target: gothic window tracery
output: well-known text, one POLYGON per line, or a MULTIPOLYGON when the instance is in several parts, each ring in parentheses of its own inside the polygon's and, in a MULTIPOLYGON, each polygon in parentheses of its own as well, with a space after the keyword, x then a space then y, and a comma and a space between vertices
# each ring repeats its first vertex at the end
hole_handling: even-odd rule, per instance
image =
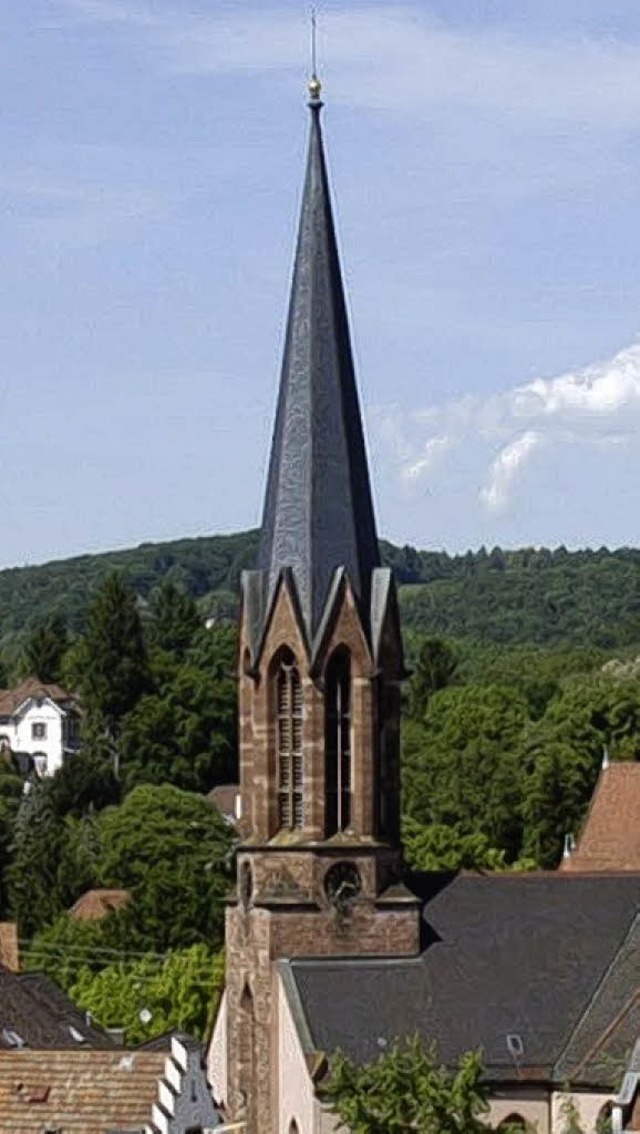
POLYGON ((276 676, 278 812, 280 829, 301 829, 304 824, 302 721, 302 690, 300 676, 293 653, 287 650, 281 655, 276 676))
POLYGON ((325 760, 326 810, 325 814, 326 834, 330 836, 349 827, 351 822, 352 759, 351 742, 351 667, 349 651, 341 647, 333 655, 327 667, 325 681, 325 760))

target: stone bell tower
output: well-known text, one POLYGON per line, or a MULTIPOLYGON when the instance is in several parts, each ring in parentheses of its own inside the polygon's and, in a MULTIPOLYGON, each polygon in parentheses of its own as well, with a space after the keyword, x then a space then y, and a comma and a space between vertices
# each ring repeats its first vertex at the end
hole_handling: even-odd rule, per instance
POLYGON ((273 1059, 277 1030, 276 959, 297 956, 413 955, 419 951, 419 902, 403 887, 399 826, 399 742, 400 686, 404 671, 396 592, 390 571, 381 567, 320 122, 320 83, 314 78, 310 84, 310 137, 279 394, 256 571, 243 576, 239 663, 240 756, 242 811, 246 835, 237 855, 237 889, 227 912, 226 1050, 228 1110, 245 1118, 250 1134, 276 1134, 273 1059))

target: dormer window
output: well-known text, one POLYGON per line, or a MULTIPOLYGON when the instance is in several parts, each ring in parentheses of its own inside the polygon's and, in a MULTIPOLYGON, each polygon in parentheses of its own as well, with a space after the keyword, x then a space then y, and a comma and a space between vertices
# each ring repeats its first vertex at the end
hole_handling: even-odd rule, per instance
POLYGON ((47 726, 45 722, 36 721, 32 723, 31 732, 32 739, 42 740, 47 738, 47 726))
POLYGON ((276 675, 277 731, 277 763, 279 827, 286 829, 301 829, 304 823, 303 790, 302 709, 302 691, 300 677, 293 654, 287 650, 282 654, 276 675))

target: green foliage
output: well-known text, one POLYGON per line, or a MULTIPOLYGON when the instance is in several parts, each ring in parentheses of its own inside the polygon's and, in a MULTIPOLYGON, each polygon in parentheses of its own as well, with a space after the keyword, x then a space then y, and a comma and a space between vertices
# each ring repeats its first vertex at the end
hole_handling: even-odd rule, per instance
POLYGON ((120 806, 106 809, 98 819, 101 849, 97 871, 100 885, 132 890, 134 901, 121 913, 128 921, 131 942, 137 948, 163 950, 203 942, 217 946, 223 940, 224 900, 230 885, 232 835, 216 809, 205 799, 170 786, 141 785, 132 790, 120 806))
POLYGON ((63 817, 70 815, 78 817, 101 810, 105 807, 119 802, 121 797, 121 786, 114 773, 112 747, 105 737, 88 729, 85 735, 85 742, 81 752, 70 756, 46 783, 51 796, 52 805, 57 815, 63 817))
POLYGON ((85 707, 95 717, 105 721, 110 731, 115 734, 124 715, 132 709, 143 694, 149 689, 151 681, 141 623, 136 606, 135 594, 126 587, 120 575, 113 573, 106 578, 94 598, 89 609, 86 635, 84 639, 81 690, 85 707))
POLYGON ((56 812, 52 801, 51 781, 44 781, 33 786, 29 794, 25 796, 17 814, 13 830, 13 849, 11 861, 5 874, 11 916, 18 921, 21 937, 29 937, 37 929, 53 921, 63 907, 66 895, 62 896, 59 890, 57 872, 64 836, 64 820, 56 812))
MULTIPOLYGON (((607 649, 624 647, 640 641, 640 551, 629 549, 568 552, 565 548, 476 551, 453 557, 444 552, 421 552, 409 546, 401 548, 381 541, 383 564, 393 567, 401 587, 402 625, 432 636, 502 644, 577 645, 607 649)), ((143 545, 132 550, 82 557, 41 566, 0 571, 0 624, 3 636, 0 645, 14 645, 14 637, 55 609, 61 612, 74 632, 84 630, 88 602, 106 576, 114 570, 120 572, 134 592, 146 601, 164 580, 192 597, 206 613, 235 621, 240 570, 254 566, 258 533, 246 532, 233 535, 143 545)))
POLYGON ((407 864, 413 869, 423 871, 474 869, 493 871, 506 868, 505 852, 491 846, 486 836, 480 832, 465 833, 456 825, 451 826, 439 825, 424 826, 408 817, 403 823, 403 842, 407 864))
POLYGON ((61 612, 54 610, 30 633, 25 646, 24 668, 27 674, 35 676, 45 683, 58 682, 61 677, 62 661, 70 643, 65 618, 61 612))
POLYGON ((458 660, 453 646, 441 638, 427 638, 422 640, 419 650, 411 683, 410 692, 411 714, 417 718, 423 715, 432 694, 452 683, 458 664, 458 660))
POLYGON ((528 717, 526 702, 511 689, 495 686, 471 686, 446 688, 433 695, 421 722, 407 720, 403 733, 404 806, 408 815, 426 826, 455 826, 460 835, 482 834, 490 847, 504 851, 508 862, 519 857, 522 834, 522 822, 519 812, 521 775, 518 748, 528 717))
POLYGON ((88 555, 44 565, 16 568, 0 571, 0 623, 4 640, 36 621, 43 620, 52 609, 58 609, 64 614, 71 629, 76 632, 85 631, 87 605, 106 577, 116 570, 124 577, 131 590, 146 600, 163 580, 171 581, 197 600, 219 589, 236 593, 241 569, 254 567, 257 544, 257 531, 231 535, 182 540, 159 544, 144 544, 134 549, 97 555, 88 555))
POLYGON ((184 789, 205 792, 218 783, 233 780, 236 774, 236 687, 232 674, 235 658, 236 632, 226 626, 196 632, 191 646, 180 660, 165 652, 157 651, 152 655, 157 691, 142 698, 123 721, 119 745, 122 758, 122 774, 127 787, 143 782, 160 783, 168 781, 184 789))
POLYGON ((607 649, 630 645, 640 640, 640 552, 632 549, 568 552, 562 547, 555 550, 484 551, 451 557, 443 553, 419 553, 419 570, 410 574, 412 584, 401 588, 400 596, 403 624, 429 635, 504 644, 574 645, 607 649))
POLYGON ((413 1131, 423 1134, 486 1134, 487 1128, 482 1119, 488 1110, 486 1089, 482 1082, 482 1061, 479 1053, 465 1053, 452 1071, 438 1064, 433 1049, 425 1049, 418 1036, 398 1041, 374 1062, 360 1067, 339 1051, 333 1058, 329 1083, 323 1095, 340 1121, 340 1129, 347 1129, 353 1134, 408 1134, 413 1131))
POLYGON ((181 658, 192 643, 195 635, 201 627, 201 621, 195 602, 191 597, 169 580, 165 580, 151 593, 149 607, 150 620, 149 637, 152 644, 181 658))
POLYGON ((164 958, 149 955, 131 963, 122 962, 109 965, 96 975, 87 968, 83 970, 71 990, 71 996, 82 1009, 90 1011, 99 1023, 107 1027, 125 1027, 127 1044, 143 1042, 170 1029, 178 1029, 200 1039, 204 1036, 212 1008, 219 996, 224 979, 224 959, 222 953, 214 954, 203 943, 170 953, 164 958), (152 1014, 147 1023, 139 1016, 145 1009, 152 1014))
POLYGON ((17 816, 23 796, 23 786, 22 781, 6 758, 0 752, 0 920, 7 914, 8 899, 6 875, 10 859, 14 828, 17 816))
POLYGON ((76 919, 65 913, 61 914, 50 924, 36 933, 25 956, 24 969, 45 972, 68 993, 81 976, 87 981, 107 966, 120 958, 125 959, 131 950, 125 923, 118 913, 112 912, 102 919, 76 919))
MULTIPOLYGON (((223 902, 230 884, 231 833, 215 809, 203 797, 183 792, 169 785, 136 787, 119 806, 108 806, 98 814, 89 800, 83 811, 80 802, 87 783, 80 775, 77 795, 71 793, 72 777, 61 789, 57 775, 36 785, 24 800, 13 826, 14 850, 6 875, 11 913, 19 920, 21 937, 28 937, 54 922, 86 890, 96 886, 130 889, 134 900, 118 914, 117 925, 108 921, 109 933, 123 924, 122 939, 134 950, 177 948, 201 941, 215 944, 222 941, 223 902)), ((110 936, 105 945, 111 948, 114 940, 110 936)))

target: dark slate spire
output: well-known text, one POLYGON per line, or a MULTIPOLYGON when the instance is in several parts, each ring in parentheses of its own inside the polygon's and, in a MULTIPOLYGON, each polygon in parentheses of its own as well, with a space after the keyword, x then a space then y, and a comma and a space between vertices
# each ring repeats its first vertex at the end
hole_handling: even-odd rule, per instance
POLYGON ((373 569, 379 565, 378 546, 341 274, 320 125, 320 83, 314 78, 309 85, 311 118, 308 157, 290 301, 280 386, 257 565, 268 575, 268 590, 271 595, 283 568, 291 567, 308 636, 311 642, 320 622, 335 568, 344 567, 367 618, 373 569))

